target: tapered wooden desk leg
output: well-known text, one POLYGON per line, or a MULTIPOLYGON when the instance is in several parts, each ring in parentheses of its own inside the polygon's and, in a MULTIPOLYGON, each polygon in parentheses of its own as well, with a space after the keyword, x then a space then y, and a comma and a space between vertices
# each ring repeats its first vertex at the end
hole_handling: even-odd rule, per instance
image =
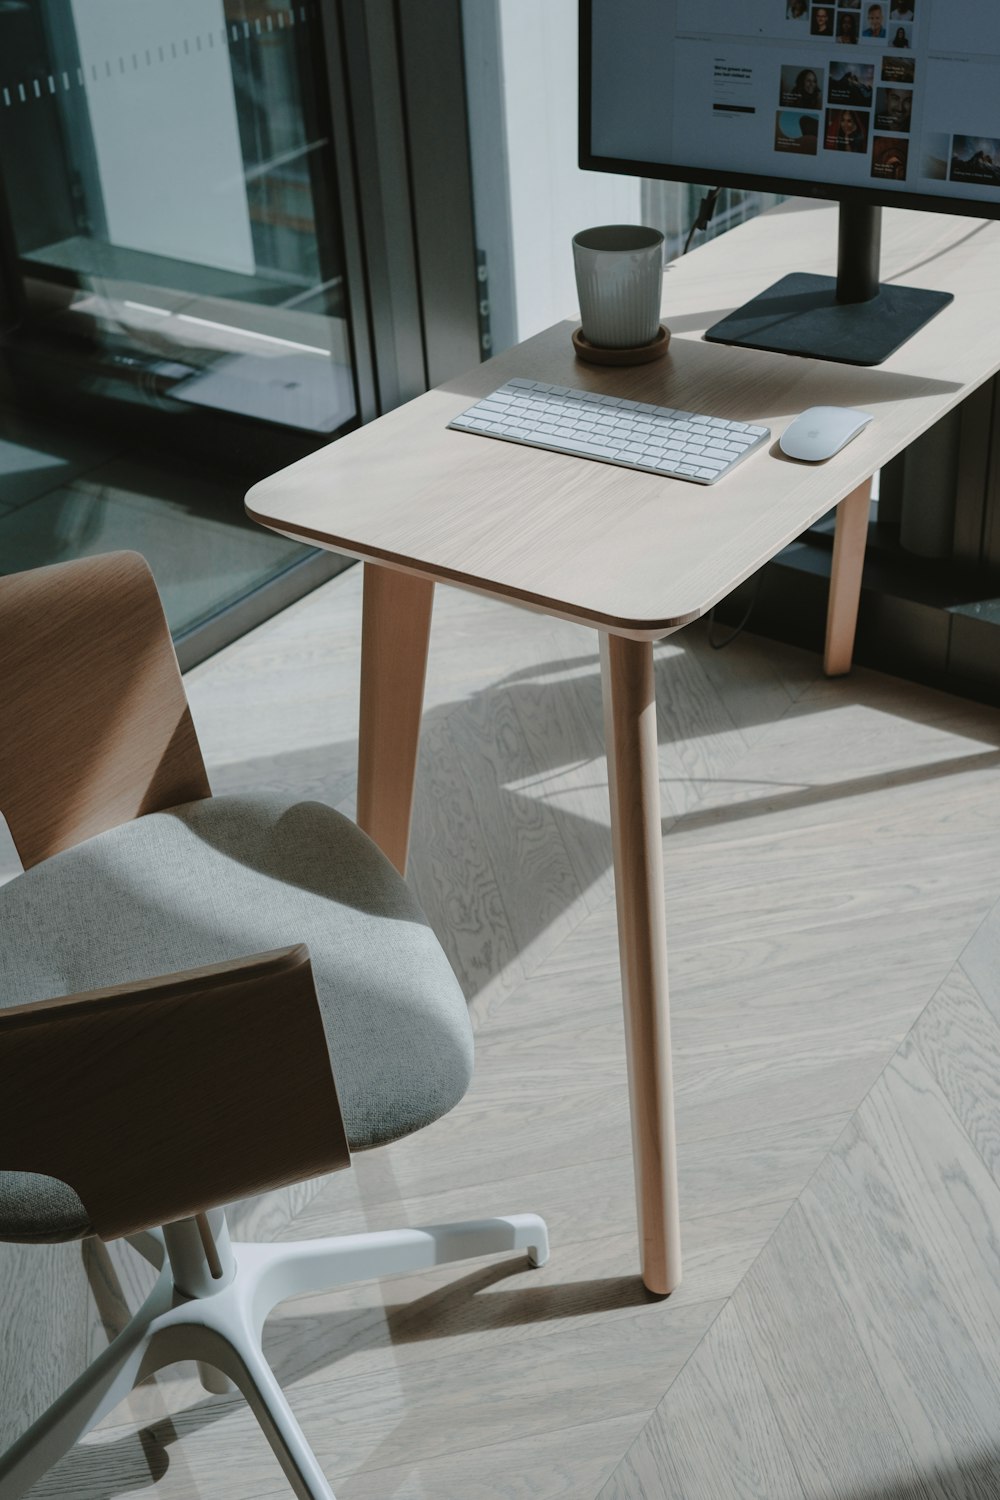
POLYGON ((867 480, 839 503, 837 512, 826 630, 824 669, 827 676, 843 675, 850 671, 858 614, 870 505, 871 481, 867 480))
POLYGON ((652 644, 601 634, 601 655, 621 967, 642 1277, 650 1292, 670 1293, 682 1279, 669 1018, 663 870, 652 644))
POLYGON ((433 581, 365 562, 364 573, 357 811, 357 823, 378 845, 401 873, 405 874, 434 588, 433 581))

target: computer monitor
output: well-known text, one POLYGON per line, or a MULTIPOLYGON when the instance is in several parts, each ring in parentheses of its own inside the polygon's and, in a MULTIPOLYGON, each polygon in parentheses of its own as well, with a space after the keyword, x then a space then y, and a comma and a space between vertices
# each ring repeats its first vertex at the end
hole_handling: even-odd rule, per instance
POLYGON ((878 283, 881 207, 890 205, 993 218, 1000 217, 1000 0, 836 0, 828 5, 809 0, 580 0, 580 164, 584 169, 840 200, 838 277, 794 273, 708 330, 707 339, 866 365, 878 364, 951 300, 945 293, 878 283))

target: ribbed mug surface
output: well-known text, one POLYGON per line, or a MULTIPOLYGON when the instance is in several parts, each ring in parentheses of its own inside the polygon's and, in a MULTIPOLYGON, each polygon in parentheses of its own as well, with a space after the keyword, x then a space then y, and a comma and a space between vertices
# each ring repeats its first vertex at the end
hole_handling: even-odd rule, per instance
POLYGON ((645 226, 613 225, 583 230, 572 239, 583 336, 594 345, 607 348, 637 348, 654 340, 659 326, 663 267, 662 259, 663 233, 645 226))

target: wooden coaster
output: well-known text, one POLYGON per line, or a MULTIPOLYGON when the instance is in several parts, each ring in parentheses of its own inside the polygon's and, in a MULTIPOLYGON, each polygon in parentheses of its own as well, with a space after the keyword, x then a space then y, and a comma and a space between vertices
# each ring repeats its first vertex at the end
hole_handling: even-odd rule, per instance
POLYGON ((577 357, 591 363, 610 366, 624 366, 642 364, 661 358, 666 354, 670 340, 670 330, 661 323, 657 336, 648 344, 632 348, 607 348, 594 345, 584 337, 579 327, 572 333, 572 341, 577 357))

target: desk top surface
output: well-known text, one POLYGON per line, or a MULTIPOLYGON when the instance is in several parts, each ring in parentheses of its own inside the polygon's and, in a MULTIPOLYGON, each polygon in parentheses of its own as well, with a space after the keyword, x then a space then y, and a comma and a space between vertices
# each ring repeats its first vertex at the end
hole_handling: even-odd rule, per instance
POLYGON ((477 589, 635 638, 654 639, 701 615, 1000 368, 1000 223, 897 210, 884 210, 882 280, 954 292, 956 300, 879 368, 866 369, 708 343, 700 338, 706 328, 790 270, 835 271, 837 207, 795 200, 671 264, 664 277, 663 317, 673 333, 668 356, 654 364, 620 369, 591 366, 576 360, 569 338, 576 321, 568 320, 448 382, 257 484, 247 496, 248 514, 271 529, 348 554, 477 589), (769 426, 773 440, 717 484, 707 487, 446 429, 449 419, 515 375, 769 426), (802 465, 780 455, 775 442, 795 415, 811 405, 857 405, 876 417, 857 439, 824 465, 802 465))

